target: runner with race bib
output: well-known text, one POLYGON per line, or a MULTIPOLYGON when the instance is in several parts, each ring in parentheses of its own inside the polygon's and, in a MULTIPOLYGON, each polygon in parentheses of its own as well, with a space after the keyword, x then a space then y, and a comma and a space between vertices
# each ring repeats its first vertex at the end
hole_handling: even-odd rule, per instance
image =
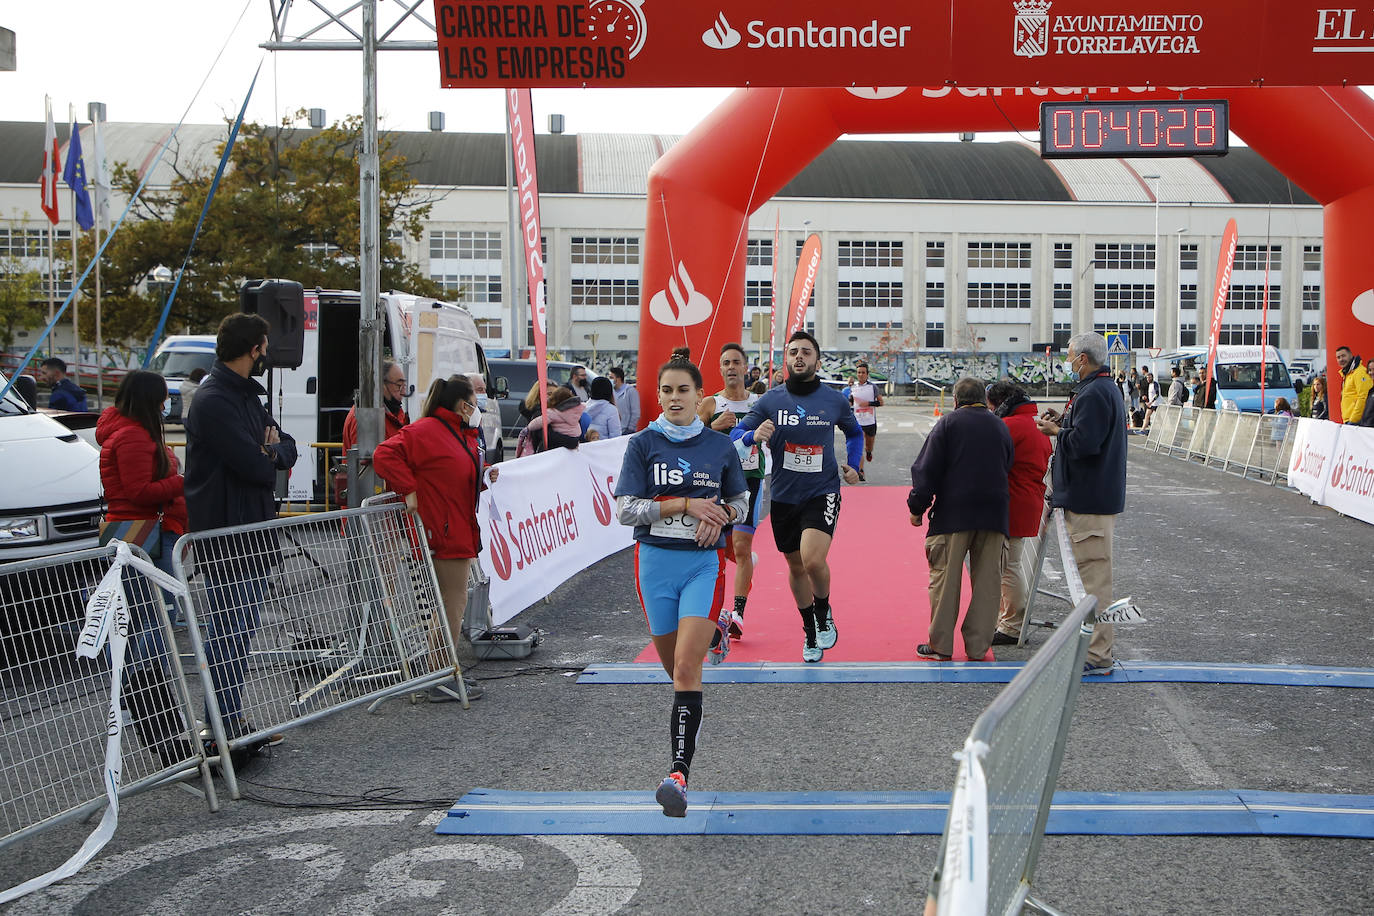
POLYGON ((736 450, 727 437, 706 428, 696 413, 701 400, 702 377, 695 364, 676 356, 658 371, 658 392, 662 415, 629 440, 615 492, 619 522, 634 526, 637 587, 655 649, 675 688, 670 724, 672 767, 654 795, 668 817, 686 816, 686 786, 702 718, 702 663, 713 635, 724 630, 727 624, 719 618, 725 583, 724 528, 744 516, 747 509, 747 489, 736 450))
MULTIPOLYGON (((880 387, 869 379, 869 367, 867 362, 859 361, 855 368, 855 375, 846 393, 853 407, 856 420, 859 424, 864 436, 865 453, 864 458, 870 463, 873 459, 873 451, 877 428, 876 408, 883 405, 880 387)), ((863 462, 858 467, 860 481, 865 479, 863 462)))
MULTIPOLYGON (((727 638, 742 638, 742 623, 754 572, 753 538, 757 527, 769 510, 766 486, 767 458, 763 448, 736 443, 749 494, 749 506, 743 518, 732 527, 731 540, 735 565, 733 609, 722 609, 722 616, 728 621, 727 638)), ((739 343, 727 343, 721 349, 720 366, 725 388, 719 394, 703 399, 698 414, 711 429, 728 435, 761 396, 748 390, 747 356, 739 343)), ((715 639, 710 650, 710 660, 717 664, 728 652, 728 640, 715 639)))
POLYGON ((746 445, 765 444, 772 460, 770 513, 774 540, 788 562, 789 584, 802 619, 805 637, 802 655, 804 662, 820 662, 824 650, 833 647, 838 639, 830 602, 830 572, 827 557, 839 515, 841 474, 848 484, 858 483, 864 438, 846 396, 823 385, 817 376, 820 357, 816 339, 803 330, 790 336, 784 356, 791 373, 784 384, 765 393, 735 428, 730 437, 746 445), (845 433, 847 462, 838 465, 834 453, 834 431, 837 426, 845 433))

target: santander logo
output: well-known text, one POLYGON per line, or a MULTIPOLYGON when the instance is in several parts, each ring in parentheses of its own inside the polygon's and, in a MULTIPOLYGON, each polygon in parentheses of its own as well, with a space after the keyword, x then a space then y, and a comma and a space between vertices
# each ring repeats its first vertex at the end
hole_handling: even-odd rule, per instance
POLYGON ((716 50, 723 50, 732 48, 739 44, 742 37, 740 33, 731 27, 723 12, 720 12, 712 26, 702 33, 702 40, 705 45, 716 50))
POLYGON ((493 568, 499 578, 505 581, 509 580, 512 571, 510 547, 500 530, 497 519, 493 517, 489 523, 489 529, 491 536, 489 555, 493 568))
POLYGON ((684 327, 699 324, 709 319, 714 310, 713 302, 695 289, 691 278, 683 262, 679 262, 676 275, 669 278, 666 289, 658 291, 651 299, 649 305, 650 316, 661 325, 672 327, 684 327))
POLYGON ((605 489, 599 484, 595 473, 589 469, 589 474, 591 478, 593 495, 593 506, 597 519, 602 526, 607 527, 611 524, 613 517, 610 486, 614 478, 607 477, 607 485, 605 489))

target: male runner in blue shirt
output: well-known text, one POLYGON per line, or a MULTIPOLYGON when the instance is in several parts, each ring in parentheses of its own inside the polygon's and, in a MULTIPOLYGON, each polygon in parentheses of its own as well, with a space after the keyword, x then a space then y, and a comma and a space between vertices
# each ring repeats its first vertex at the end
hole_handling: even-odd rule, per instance
POLYGON ((798 331, 789 337, 784 358, 790 373, 784 384, 764 393, 730 435, 746 445, 766 444, 772 460, 771 485, 771 521, 774 539, 789 566, 789 584, 803 622, 805 641, 802 656, 805 662, 821 661, 824 649, 834 647, 837 637, 830 604, 830 571, 827 558, 840 510, 840 476, 851 485, 859 482, 858 468, 863 454, 864 436, 846 396, 823 385, 817 376, 820 358, 818 342, 808 332, 798 331), (846 463, 838 465, 834 452, 834 430, 837 425, 846 436, 846 463))

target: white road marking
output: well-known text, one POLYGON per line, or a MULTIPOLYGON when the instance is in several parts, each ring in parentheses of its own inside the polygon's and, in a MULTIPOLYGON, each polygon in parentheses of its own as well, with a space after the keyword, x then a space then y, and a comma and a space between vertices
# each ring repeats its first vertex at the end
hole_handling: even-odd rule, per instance
POLYGON ((544 916, 598 916, 615 912, 630 902, 642 882, 642 871, 635 856, 619 843, 604 836, 534 836, 535 840, 558 849, 577 866, 577 885, 564 900, 545 911, 544 916))

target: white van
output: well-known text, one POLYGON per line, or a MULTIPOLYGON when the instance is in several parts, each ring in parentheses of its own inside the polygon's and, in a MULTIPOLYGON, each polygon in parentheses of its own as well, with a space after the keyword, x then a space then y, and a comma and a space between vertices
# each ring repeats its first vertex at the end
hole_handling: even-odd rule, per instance
MULTIPOLYGON (((12 389, 0 402, 0 563, 96 546, 101 512, 101 486, 98 451, 68 427, 34 409, 12 389)), ((9 381, 0 374, 0 389, 9 381)))
MULTIPOLYGON (((296 439, 299 457, 288 482, 288 500, 321 502, 328 468, 324 449, 309 449, 311 442, 341 442, 344 422, 358 387, 360 294, 354 291, 308 290, 305 294, 305 345, 302 366, 293 370, 272 369, 263 382, 270 386, 271 410, 283 428, 296 439)), ((417 419, 432 380, 454 374, 481 373, 486 379, 490 400, 481 425, 489 462, 501 461, 504 446, 496 393, 474 320, 468 310, 460 305, 393 291, 380 297, 383 359, 395 361, 404 369, 410 388, 402 404, 412 420, 417 419)))
POLYGON ((171 403, 167 419, 172 422, 182 422, 183 408, 179 386, 197 368, 209 372, 215 360, 216 335, 168 335, 158 347, 148 369, 163 376, 168 386, 171 403))
MULTIPOLYGON (((1285 363, 1276 348, 1269 346, 1262 351, 1259 345, 1218 345, 1216 355, 1216 374, 1217 408, 1257 413, 1272 413, 1277 398, 1285 398, 1296 411, 1299 399, 1285 363), (1261 375, 1264 383, 1263 402, 1261 406, 1261 375), (1261 355, 1265 363, 1261 374, 1261 355)), ((1183 367, 1185 379, 1207 364, 1208 347, 1183 347, 1163 358, 1166 362, 1183 367)), ((1167 376, 1162 376, 1161 393, 1168 393, 1167 376)))

